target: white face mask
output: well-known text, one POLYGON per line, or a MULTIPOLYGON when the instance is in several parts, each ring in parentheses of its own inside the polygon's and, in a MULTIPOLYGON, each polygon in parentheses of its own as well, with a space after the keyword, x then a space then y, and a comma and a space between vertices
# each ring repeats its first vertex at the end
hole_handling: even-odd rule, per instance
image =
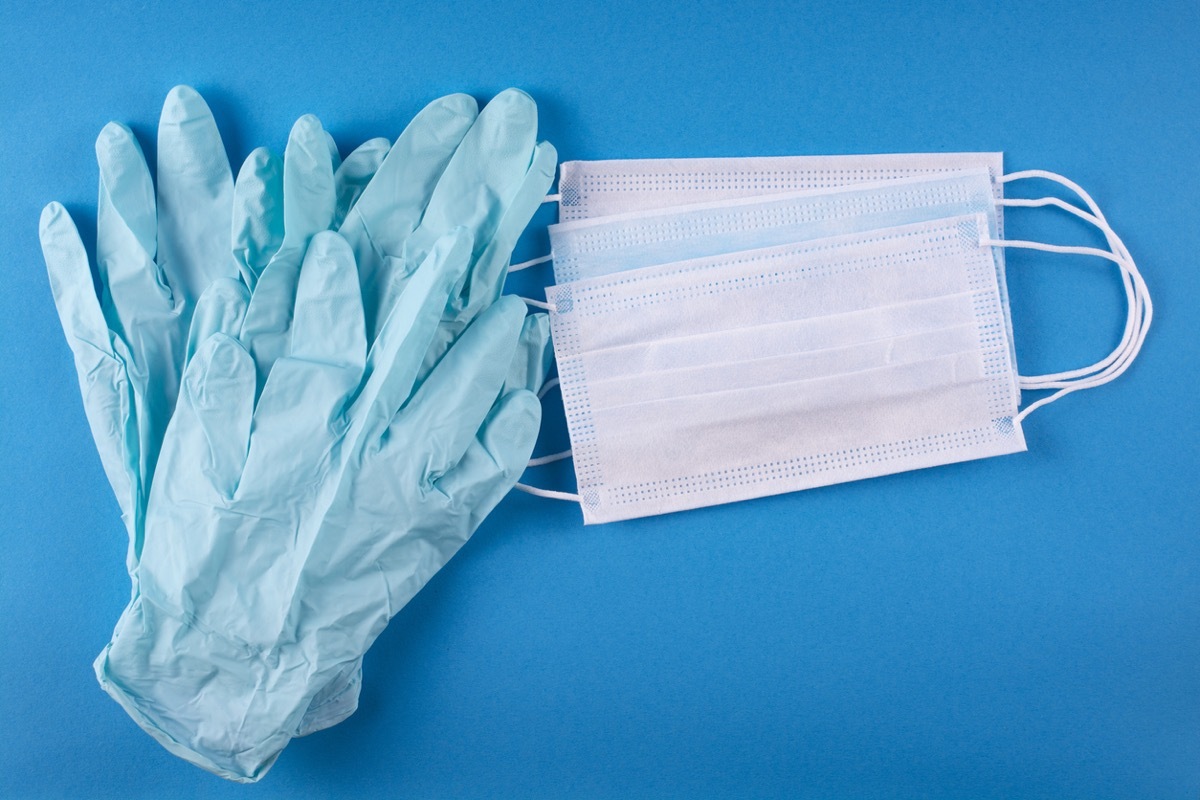
POLYGON ((991 248, 979 243, 988 236, 986 216, 974 215, 671 264, 550 288, 552 329, 585 522, 604 522, 698 507, 1026 449, 1016 414, 1013 376, 991 248))
POLYGON ((951 153, 943 154, 897 154, 694 159, 655 159, 564 162, 559 168, 560 222, 565 222, 669 207, 807 190, 830 189, 854 184, 918 177, 981 168, 988 171, 994 182, 1003 174, 1003 153, 951 153))
MULTIPOLYGON (((880 183, 852 184, 834 189, 779 194, 628 213, 555 225, 550 228, 555 276, 560 284, 666 263, 907 224, 958 215, 985 214, 994 239, 1001 235, 995 185, 988 168, 978 168, 918 178, 904 178, 880 183)), ((1010 343, 1012 327, 1001 249, 993 253, 1003 319, 1010 343)), ((874 173, 866 168, 839 173, 841 177, 874 173)), ((1009 358, 1015 363, 1015 349, 1010 349, 1009 358)))
MULTIPOLYGON (((552 234, 557 266, 588 275, 547 291, 580 495, 532 491, 581 501, 586 523, 645 516, 1022 450, 1025 446, 1020 421, 1030 410, 1063 394, 1110 380, 1129 366, 1150 323, 1149 299, 1131 258, 1089 197, 1063 179, 1089 205, 1089 213, 1053 199, 1002 201, 1009 205, 1059 205, 1104 230, 1113 252, 999 240, 992 198, 998 194, 984 172, 802 195, 710 204, 558 226, 552 234), (1131 308, 1125 338, 1111 356, 1083 370, 1017 380, 998 252, 1008 246, 1100 255, 1120 264, 1131 308), (1017 387, 1060 391, 1017 414, 1017 387)), ((1052 177, 1044 172, 1012 177, 1052 177)))

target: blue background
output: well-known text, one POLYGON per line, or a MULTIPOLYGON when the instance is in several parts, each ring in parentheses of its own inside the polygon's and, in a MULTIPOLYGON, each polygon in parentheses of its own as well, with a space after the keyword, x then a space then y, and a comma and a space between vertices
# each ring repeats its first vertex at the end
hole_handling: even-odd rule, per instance
MULTIPOLYGON (((0 5, 0 255, 0 512, 0 797, 899 797, 1196 798, 1200 787, 1200 527, 1197 508, 1200 254, 1200 5, 1015 2, 990 4, 548 3, 350 3, 176 4, 162 12, 142 3, 0 5), (372 135, 394 136, 426 101, 455 90, 486 99, 510 84, 529 90, 541 107, 542 132, 566 159, 1004 149, 1007 167, 1060 170, 1093 192, 1141 265, 1157 306, 1154 328, 1135 367, 1115 384, 1073 396, 1034 414, 1027 423, 1028 453, 671 516, 584 529, 577 507, 512 495, 469 544, 395 620, 368 656, 361 711, 337 728, 293 743, 261 785, 238 788, 169 756, 96 687, 91 667, 127 597, 124 532, 90 438, 36 240, 38 212, 52 198, 93 214, 97 174, 91 142, 107 119, 129 122, 151 153, 159 105, 174 83, 194 84, 212 104, 235 166, 258 143, 281 149, 293 118, 316 112, 346 150, 372 135)), ((1113 269, 1097 260, 1013 253, 1009 268, 1019 359, 1027 374, 1089 364, 1115 344, 1124 307, 1113 269)), ((1091 243, 1087 232, 1046 210, 1011 212, 1009 235, 1091 243)), ((561 415, 549 412, 543 452, 563 443, 561 415)), ((523 244, 519 259, 545 251, 544 225, 523 244)), ((569 466, 538 475, 542 483, 570 487, 569 466)), ((521 276, 526 286, 550 280, 548 272, 521 276)))

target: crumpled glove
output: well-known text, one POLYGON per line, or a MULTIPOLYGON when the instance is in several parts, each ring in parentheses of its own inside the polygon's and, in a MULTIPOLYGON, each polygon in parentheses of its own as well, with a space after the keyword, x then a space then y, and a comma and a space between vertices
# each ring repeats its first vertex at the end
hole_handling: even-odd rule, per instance
MULTIPOLYGON (((175 317, 151 332, 150 339, 167 341, 176 355, 184 341, 184 363, 214 331, 246 336, 260 354, 259 390, 289 333, 297 268, 310 235, 345 219, 389 151, 386 139, 370 140, 339 165, 335 148, 314 117, 304 117, 295 125, 282 161, 262 147, 246 159, 233 190, 233 261, 198 299, 177 290, 167 299, 175 317), (260 319, 283 319, 282 326, 242 327, 250 300, 245 284, 256 285, 260 319), (272 274, 283 288, 264 292, 258 277, 272 274)), ((466 135, 458 124, 448 133, 437 125, 447 98, 433 104, 408 127, 399 141, 414 163, 392 158, 391 178, 357 218, 358 244, 366 242, 363 221, 369 217, 377 230, 386 230, 395 221, 428 216, 422 229, 427 237, 437 221, 459 212, 490 245, 474 249, 468 269, 476 277, 474 299, 463 281, 437 330, 424 360, 430 363, 500 291, 509 253, 552 179, 554 152, 548 145, 533 146, 537 111, 524 93, 506 93, 515 103, 495 102, 474 120, 466 135), (526 166, 511 153, 531 149, 526 166), (430 195, 422 199, 412 186, 430 195), (512 178, 522 168, 520 184, 512 178)), ((170 411, 138 415, 141 407, 170 408, 178 384, 178 355, 159 359, 158 368, 132 372, 113 352, 97 366, 94 342, 108 339, 119 352, 124 340, 100 323, 85 253, 70 218, 54 203, 43 218, 43 240, 55 295, 76 358, 89 415, 102 456, 122 446, 157 456, 157 444, 170 411), (140 420, 156 421, 159 433, 153 448, 125 433, 140 420), (137 408, 125 398, 131 382, 137 390, 137 408), (113 416, 127 424, 125 428, 110 424, 113 416), (95 381, 97 371, 111 379, 95 381)), ((143 270, 127 268, 124 274, 166 282, 153 260, 155 240, 129 236, 138 215, 155 217, 153 188, 139 148, 127 129, 112 124, 98 142, 102 178, 98 253, 112 252, 143 270), (120 212, 106 218, 106 174, 137 177, 141 196, 125 187, 115 205, 120 212), (127 147, 106 162, 105 135, 117 135, 127 147)), ((187 87, 177 87, 167 99, 163 118, 184 131, 181 162, 190 179, 176 203, 166 204, 159 188, 159 237, 165 226, 164 207, 198 212, 207 207, 194 196, 206 189, 218 198, 211 206, 224 209, 229 170, 214 122, 202 99, 187 87)), ((356 709, 360 676, 359 663, 354 661, 316 693, 294 736, 335 724, 356 709)), ((516 357, 510 362, 505 388, 540 388, 550 364, 546 315, 532 315, 524 320, 516 357)), ((115 459, 103 459, 110 475, 129 475, 140 494, 132 506, 129 560, 133 598, 137 599, 141 520, 153 469, 109 470, 115 459)), ((197 263, 220 263, 214 226, 192 218, 183 223, 188 244, 204 243, 208 254, 197 263)), ((413 592, 461 545, 462 539, 436 559, 427 562, 413 592)), ((395 271, 399 281, 410 279, 415 248, 408 248, 404 267, 395 271)), ((494 502, 478 510, 466 530, 472 532, 494 502)), ((147 318, 146 311, 129 302, 131 317, 147 318)), ((103 265, 100 304, 108 298, 103 265)), ((450 104, 462 109, 463 97, 455 96, 450 104)), ((171 148, 160 144, 160 160, 171 148)), ((140 320, 130 327, 148 330, 140 320)))
MULTIPOLYGON (((380 325, 435 242, 460 226, 472 232, 473 246, 466 276, 444 311, 416 381, 422 381, 472 320, 500 296, 512 251, 553 181, 557 156, 552 144, 537 141, 538 116, 535 102, 525 93, 512 88, 497 95, 481 112, 473 98, 458 93, 435 100, 418 113, 392 145, 374 151, 387 154, 365 182, 355 183, 352 201, 344 202, 337 180, 307 178, 305 195, 286 193, 288 169, 266 150, 255 151, 243 166, 235 186, 233 251, 246 283, 255 289, 249 300, 234 287, 220 285, 201 301, 204 334, 227 329, 244 344, 256 363, 260 388, 275 361, 287 352, 302 248, 288 245, 280 230, 316 231, 345 218, 339 229, 355 252, 361 283, 368 343, 374 341, 380 325), (240 327, 231 322, 239 315, 245 315, 240 327)), ((553 363, 547 315, 527 315, 505 386, 539 391, 553 363)), ((353 665, 319 696, 304 733, 338 723, 356 710, 361 686, 361 665, 353 665)))
POLYGON ((472 257, 472 236, 461 227, 440 238, 398 295, 368 354, 363 305, 352 250, 336 233, 316 235, 303 262, 296 291, 288 353, 273 363, 257 401, 258 369, 250 352, 236 338, 217 331, 200 346, 187 369, 175 414, 169 424, 147 510, 140 594, 131 599, 112 641, 95 663, 101 684, 139 724, 173 753, 225 777, 247 783, 263 776, 296 730, 318 691, 358 661, 392 616, 455 551, 516 481, 530 455, 541 417, 537 397, 525 388, 501 394, 518 345, 526 310, 516 298, 503 298, 476 316, 422 383, 417 380, 449 299, 460 290, 472 257))
MULTIPOLYGON (((129 128, 114 122, 105 126, 95 144, 100 176, 97 228, 98 293, 94 288, 88 258, 74 222, 58 202, 44 208, 39 232, 54 298, 75 361, 89 425, 129 534, 127 565, 136 597, 145 510, 164 432, 174 408, 182 371, 198 340, 240 314, 249 293, 238 276, 254 277, 244 261, 235 261, 229 250, 231 217, 235 242, 242 231, 267 219, 277 240, 271 255, 300 262, 311 235, 340 223, 386 155, 387 140, 371 140, 341 162, 331 139, 314 117, 303 117, 293 128, 282 163, 275 157, 274 198, 291 212, 287 218, 247 207, 245 197, 236 193, 220 134, 207 104, 192 88, 178 85, 166 97, 159 125, 156 187, 141 149, 129 128), (329 208, 312 206, 329 186, 329 208)), ((327 707, 305 719, 302 733, 320 729, 341 719, 327 707)), ((242 170, 267 174, 257 163, 273 160, 260 147, 242 170)))

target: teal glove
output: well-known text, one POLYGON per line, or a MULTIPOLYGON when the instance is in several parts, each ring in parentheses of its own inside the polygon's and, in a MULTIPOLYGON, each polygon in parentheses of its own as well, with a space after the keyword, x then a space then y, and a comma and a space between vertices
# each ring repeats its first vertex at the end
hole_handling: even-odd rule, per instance
MULTIPOLYGON (((231 213, 234 243, 264 238, 263 221, 268 221, 279 241, 273 248, 298 262, 310 236, 339 223, 380 164, 387 149, 387 140, 372 140, 355 151, 335 171, 337 151, 314 117, 302 118, 293 129, 283 163, 263 149, 254 151, 241 173, 274 176, 274 205, 292 209, 286 220, 248 208, 234 188, 220 135, 206 103, 192 88, 180 86, 168 93, 159 127, 157 197, 142 151, 128 128, 113 122, 105 127, 95 145, 101 175, 96 240, 101 292, 94 291, 87 255, 74 224, 60 203, 50 203, 42 214, 41 239, 54 297, 75 360, 87 416, 104 469, 117 497, 129 535, 127 564, 136 597, 145 509, 164 431, 172 413, 184 364, 209 331, 223 329, 243 315, 249 294, 238 273, 252 282, 261 250, 228 251, 231 213)), ((347 715, 321 696, 303 724, 302 734, 326 727, 347 715)), ((261 202, 268 193, 255 191, 252 197, 261 202)))
MULTIPOLYGON (((72 223, 57 203, 47 208, 43 220, 43 241, 55 296, 79 369, 89 420, 130 530, 129 567, 136 601, 144 514, 162 434, 177 392, 179 370, 212 333, 224 331, 246 337, 263 363, 256 383, 261 388, 272 363, 287 349, 295 283, 306 243, 313 233, 338 224, 359 199, 388 150, 387 140, 371 140, 338 166, 336 149, 315 118, 307 117, 295 125, 283 161, 260 148, 247 159, 232 193, 233 260, 212 256, 215 225, 191 218, 170 225, 168 209, 187 209, 189 215, 209 207, 183 192, 174 202, 165 202, 161 184, 157 210, 144 160, 128 129, 109 125, 98 144, 102 175, 98 253, 101 259, 101 294, 94 296, 85 253, 72 223), (115 253, 117 266, 141 262, 143 271, 126 269, 121 275, 170 282, 153 261, 155 240, 131 235, 148 218, 153 224, 157 211, 159 240, 180 229, 188 232, 171 267, 190 262, 188 248, 202 241, 208 254, 194 263, 225 265, 197 301, 203 278, 169 294, 167 321, 148 326, 156 307, 140 307, 138 302, 112 303, 112 298, 134 297, 123 285, 108 289, 104 253, 115 253), (261 316, 271 321, 273 309, 283 311, 284 325, 257 330, 242 325, 250 301, 245 284, 255 285, 261 316), (151 334, 135 341, 152 357, 134 359, 123 335, 127 329, 151 334), (158 432, 156 437, 141 435, 147 426, 158 432), (106 147, 115 136, 122 148, 106 147), (110 213, 106 200, 122 213, 110 213), (112 323, 104 317, 113 306, 112 323)), ((547 144, 537 148, 528 171, 536 195, 505 190, 502 171, 488 171, 488 165, 519 162, 496 157, 496 150, 516 151, 536 133, 536 112, 524 94, 509 92, 531 113, 501 116, 498 109, 481 115, 453 169, 430 170, 429 150, 445 149, 416 119, 401 138, 416 163, 429 173, 417 183, 444 198, 431 206, 444 215, 458 192, 476 211, 462 216, 484 237, 492 235, 493 246, 474 250, 471 260, 485 265, 478 273, 493 276, 489 291, 498 296, 509 252, 547 187, 553 172, 553 151, 547 144), (524 196, 523 210, 513 217, 512 200, 524 196), (479 171, 474 188, 468 172, 479 171)), ((228 192, 228 166, 211 114, 195 92, 180 86, 169 95, 163 117, 185 133, 177 159, 190 181, 179 181, 196 195, 206 189, 218 197, 220 209, 228 192)), ((357 705, 359 665, 349 662, 316 694, 293 736, 330 726, 352 712, 357 705)), ((540 388, 549 365, 548 331, 543 314, 525 318, 505 388, 540 388)), ((431 202, 400 191, 395 215, 388 213, 388 195, 378 190, 357 223, 369 218, 387 235, 389 224, 417 213, 431 202)), ((470 320, 491 302, 487 291, 475 291, 470 314, 447 314, 424 357, 431 365, 470 320)), ((470 533, 495 500, 477 508, 462 537, 413 584, 419 588, 470 533)), ((410 178, 422 171, 392 157, 392 177, 410 178)), ((450 308, 466 309, 471 292, 459 289, 450 308)), ((412 247, 399 274, 405 283, 411 276, 412 247)), ((160 134, 160 162, 172 152, 168 137, 160 134)))
POLYGON ((477 316, 422 385, 416 381, 450 296, 459 292, 472 255, 472 237, 460 228, 436 241, 423 264, 409 276, 368 355, 364 315, 353 253, 335 233, 315 236, 299 274, 288 354, 275 363, 256 402, 257 368, 251 355, 237 340, 219 331, 205 341, 188 367, 176 412, 169 426, 149 504, 140 571, 143 591, 127 607, 113 640, 95 662, 100 683, 147 731, 177 755, 230 779, 254 782, 266 772, 296 730, 318 691, 359 659, 390 618, 455 550, 514 483, 529 456, 541 417, 536 396, 524 389, 498 397, 512 363, 526 312, 519 301, 507 297, 477 316))
MULTIPOLYGON (((360 174, 373 176, 363 190, 361 182, 340 230, 356 251, 363 293, 369 342, 434 242, 460 225, 473 233, 474 245, 464 286, 447 306, 417 380, 422 380, 471 321, 499 297, 512 250, 553 180, 557 154, 550 144, 537 142, 537 107, 525 92, 506 90, 479 112, 473 98, 455 94, 432 102, 415 117, 390 148, 366 144, 358 150, 375 156, 360 174)), ((265 153, 247 160, 235 184, 234 254, 254 292, 247 311, 230 291, 213 296, 212 324, 203 326, 204 335, 223 329, 240 339, 255 360, 261 386, 273 363, 286 352, 292 324, 293 299, 299 277, 299 247, 289 247, 280 230, 319 230, 326 223, 334 195, 328 179, 307 181, 308 193, 299 197, 280 192, 279 164, 265 153), (238 327, 229 321, 244 310, 246 320, 238 327), (291 207, 297 201, 307 204, 298 211, 291 207)), ((539 391, 552 362, 547 315, 537 313, 526 317, 505 388, 539 391)), ((334 724, 356 710, 362 675, 357 663, 323 690, 302 734, 334 724)), ((350 157, 337 174, 348 170, 350 157)))

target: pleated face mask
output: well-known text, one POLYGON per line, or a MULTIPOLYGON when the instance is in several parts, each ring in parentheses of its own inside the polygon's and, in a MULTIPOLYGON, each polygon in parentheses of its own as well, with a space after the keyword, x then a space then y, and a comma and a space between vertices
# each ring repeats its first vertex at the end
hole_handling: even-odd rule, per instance
MULTIPOLYGON (((551 228, 558 285, 546 291, 579 494, 547 493, 580 501, 587 524, 658 514, 1024 450, 1021 420, 1035 407, 1068 392, 1105 382, 1124 370, 1139 348, 1150 316, 1149 298, 1129 255, 1089 197, 1068 181, 1089 206, 1087 211, 1054 199, 1002 201, 1009 205, 1058 205, 1103 230, 1111 250, 1004 241, 998 236, 997 193, 987 171, 977 170, 928 178, 618 215, 551 228), (999 252, 1013 246, 1100 256, 1120 265, 1130 304, 1126 335, 1111 356, 1083 370, 1028 378, 1017 377, 999 252), (1060 390, 1018 413, 1019 389, 1060 390)), ((1048 177, 1046 172, 1008 177, 1048 177)))
MULTIPOLYGON (((992 167, 977 167, 928 177, 904 178, 875 183, 851 182, 832 190, 796 192, 696 204, 675 209, 639 211, 555 225, 550 230, 556 279, 561 285, 584 278, 595 278, 663 263, 729 253, 966 214, 985 214, 990 232, 1001 233, 1001 222, 992 167)), ((1012 331, 1002 249, 993 254, 1003 320, 1010 344, 1009 358, 1015 362, 1015 349, 1011 349, 1012 331)), ((877 173, 863 169, 840 172, 828 168, 816 172, 844 179, 851 175, 877 173)), ((638 194, 638 198, 650 198, 654 195, 638 194)))
POLYGON ((856 184, 922 177, 981 168, 997 180, 1003 172, 1002 152, 977 152, 727 158, 659 159, 581 161, 564 162, 559 169, 560 222, 566 222, 694 204, 808 190, 830 189, 856 184))

